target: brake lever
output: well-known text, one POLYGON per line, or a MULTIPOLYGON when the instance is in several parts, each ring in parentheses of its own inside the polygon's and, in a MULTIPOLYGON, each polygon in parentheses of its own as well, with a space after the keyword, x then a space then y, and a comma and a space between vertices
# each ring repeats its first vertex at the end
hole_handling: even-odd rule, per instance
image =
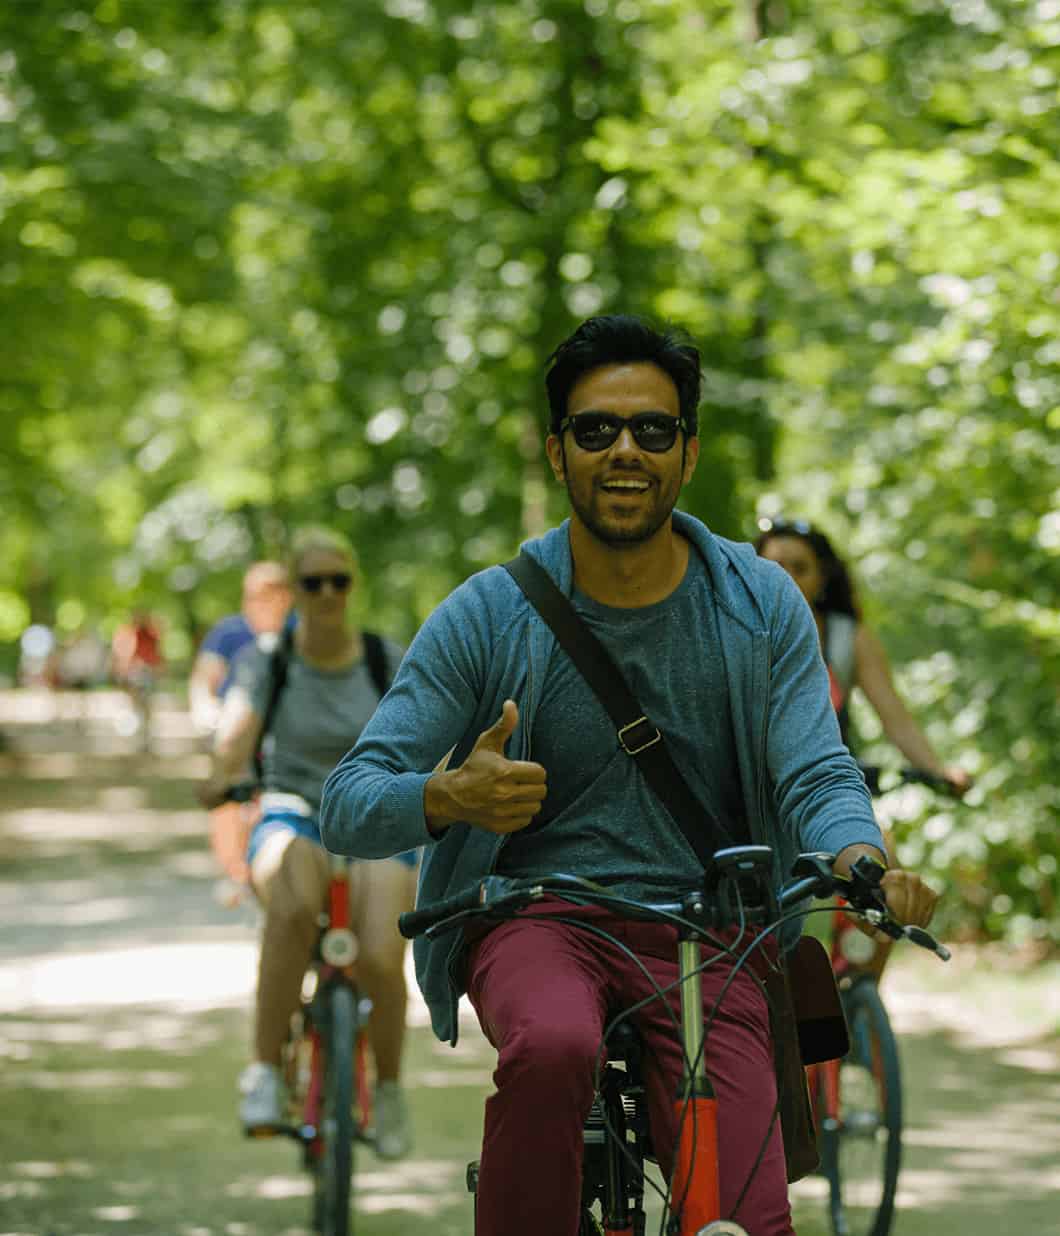
POLYGON ((885 871, 878 864, 863 856, 857 859, 852 866, 845 898, 853 908, 860 910, 871 925, 893 939, 905 939, 933 953, 945 962, 953 955, 927 931, 919 926, 901 924, 892 917, 887 907, 885 896, 880 885, 885 871))

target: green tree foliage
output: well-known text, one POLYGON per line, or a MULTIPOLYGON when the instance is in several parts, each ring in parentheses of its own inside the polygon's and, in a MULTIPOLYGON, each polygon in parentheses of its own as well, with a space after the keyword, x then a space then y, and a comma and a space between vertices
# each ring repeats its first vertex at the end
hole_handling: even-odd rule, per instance
POLYGON ((927 805, 903 844, 958 888, 972 928, 1055 931, 1060 557, 1057 134, 1060 10, 1053 0, 747 0, 706 4, 685 0, 383 0, 371 6, 255 0, 16 0, 0 11, 0 453, 6 553, 0 564, 0 640, 13 638, 29 617, 114 619, 136 599, 150 600, 186 638, 232 606, 245 561, 281 549, 296 521, 339 523, 361 547, 371 618, 406 636, 455 581, 502 556, 564 509, 542 456, 544 358, 581 317, 630 309, 685 324, 703 348, 702 459, 686 505, 728 536, 749 537, 756 509, 786 508, 822 520, 851 557, 912 705, 940 747, 974 766, 980 784, 970 807, 927 805))

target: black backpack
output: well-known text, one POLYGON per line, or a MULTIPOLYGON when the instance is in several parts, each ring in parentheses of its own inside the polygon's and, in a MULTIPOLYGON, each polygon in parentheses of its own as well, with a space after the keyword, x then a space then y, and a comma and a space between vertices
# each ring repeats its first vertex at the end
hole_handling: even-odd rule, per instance
MULTIPOLYGON (((253 755, 253 765, 257 781, 261 784, 263 777, 262 746, 274 720, 279 699, 286 682, 290 659, 293 653, 294 626, 288 622, 284 627, 281 637, 271 655, 269 668, 270 680, 269 693, 261 727, 253 755)), ((365 663, 374 686, 380 698, 387 692, 392 680, 383 639, 379 634, 369 631, 362 631, 365 663)))

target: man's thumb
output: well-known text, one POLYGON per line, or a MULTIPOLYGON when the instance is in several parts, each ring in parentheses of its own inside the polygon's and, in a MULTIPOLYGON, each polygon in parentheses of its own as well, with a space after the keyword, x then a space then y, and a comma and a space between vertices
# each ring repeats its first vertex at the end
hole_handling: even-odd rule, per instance
POLYGON ((504 702, 501 715, 497 722, 480 736, 479 744, 503 754, 507 740, 518 722, 518 710, 514 701, 509 699, 504 702))

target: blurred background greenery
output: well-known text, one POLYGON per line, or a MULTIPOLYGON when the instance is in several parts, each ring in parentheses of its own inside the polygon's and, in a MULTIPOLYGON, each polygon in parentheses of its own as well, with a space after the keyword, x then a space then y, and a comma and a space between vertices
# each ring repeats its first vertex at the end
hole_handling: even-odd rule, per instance
POLYGON ((967 805, 914 800, 902 810, 903 854, 946 882, 949 930, 1043 944, 1060 939, 1057 754, 1060 749, 1060 0, 376 0, 347 4, 318 0, 10 0, 0 11, 0 463, 0 670, 14 677, 20 636, 29 622, 109 632, 137 604, 164 618, 170 663, 185 666, 206 626, 235 607, 244 564, 282 551, 289 528, 306 519, 342 526, 358 543, 367 582, 360 602, 373 624, 406 637, 453 585, 563 514, 563 494, 545 480, 543 359, 580 318, 599 311, 628 310, 683 323, 702 346, 706 379, 700 467, 683 504, 723 535, 750 540, 758 513, 781 511, 821 521, 852 562, 910 704, 938 747, 979 777, 967 805))

